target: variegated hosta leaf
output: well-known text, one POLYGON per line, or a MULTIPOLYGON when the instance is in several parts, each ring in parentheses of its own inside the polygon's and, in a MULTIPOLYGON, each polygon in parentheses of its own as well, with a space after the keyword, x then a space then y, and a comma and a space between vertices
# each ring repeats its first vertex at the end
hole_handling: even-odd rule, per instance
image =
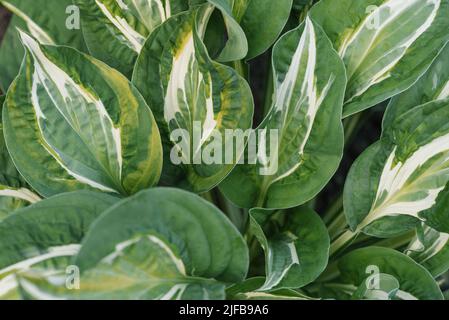
POLYGON ((230 287, 226 290, 227 298, 233 300, 317 300, 310 297, 305 296, 297 291, 290 289, 281 289, 264 292, 257 290, 264 285, 265 281, 265 277, 257 277, 248 279, 241 283, 234 285, 230 287))
POLYGON ((436 59, 425 75, 420 78, 410 89, 394 97, 391 101, 389 105, 383 121, 383 127, 387 128, 393 124, 395 120, 414 107, 433 101, 442 100, 449 98, 449 45, 448 43, 436 59))
POLYGON ((356 300, 393 300, 400 289, 400 285, 398 280, 394 277, 388 274, 384 274, 375 274, 369 277, 367 277, 352 295, 351 299, 356 300))
POLYGON ((179 187, 199 193, 209 190, 227 176, 240 158, 244 148, 244 143, 232 143, 233 150, 224 150, 226 141, 225 132, 244 131, 252 127, 253 102, 249 85, 233 69, 211 61, 200 38, 205 28, 204 19, 208 15, 204 10, 210 11, 211 7, 203 6, 196 10, 171 18, 153 33, 147 41, 137 62, 133 77, 133 82, 144 96, 154 113, 161 131, 164 148, 164 166, 161 184, 179 187))
POLYGON ((61 271, 48 274, 37 269, 19 275, 19 282, 21 290, 26 298, 43 300, 54 299, 100 299, 153 300, 205 300, 212 299, 216 300, 225 298, 224 285, 212 280, 188 277, 185 272, 185 268, 182 261, 163 240, 155 236, 141 236, 117 245, 116 251, 103 259, 92 269, 88 270, 80 276, 79 290, 70 290, 66 288, 67 274, 61 271))
POLYGON ((354 164, 349 174, 344 191, 344 204, 346 217, 352 230, 356 232, 361 231, 374 236, 387 237, 395 235, 414 228, 420 220, 441 232, 449 232, 448 213, 444 206, 448 200, 446 186, 449 180, 449 127, 446 120, 449 115, 449 100, 428 103, 414 108, 400 117, 391 127, 384 130, 381 141, 369 148, 354 164))
POLYGON ((74 3, 80 8, 82 16, 82 27, 86 43, 91 54, 95 57, 105 62, 130 77, 134 66, 135 61, 143 46, 147 38, 157 27, 171 16, 189 8, 186 0, 74 0, 74 3))
MULTIPOLYGON (((394 295, 394 299, 405 300, 442 300, 443 298, 440 288, 428 271, 410 258, 403 254, 391 249, 374 247, 370 247, 353 251, 338 261, 338 270, 340 275, 336 282, 346 285, 348 288, 353 287, 356 293, 357 288, 365 285, 368 289, 385 291, 386 285, 381 283, 385 279, 385 275, 395 278, 399 284, 399 288, 394 295)), ((382 298, 378 294, 376 298, 382 298)), ((388 298, 387 294, 384 298, 388 298)), ((348 293, 351 294, 349 289, 348 293)))
POLYGON ((103 193, 97 193, 81 191, 56 196, 17 211, 8 217, 0 223, 0 299, 9 296, 14 297, 17 289, 16 274, 37 266, 47 272, 57 270, 61 267, 65 268, 68 264, 68 258, 78 253, 81 241, 93 221, 104 211, 119 200, 103 193))
POLYGON ((245 279, 248 268, 248 249, 244 240, 240 234, 224 214, 211 204, 197 196, 178 189, 162 188, 155 188, 140 193, 121 202, 102 216, 95 224, 86 236, 81 249, 75 261, 83 273, 94 267, 106 257, 114 253, 121 244, 137 237, 153 236, 161 240, 172 251, 173 255, 180 258, 179 263, 184 265, 185 274, 190 277, 214 278, 220 281, 237 283, 245 279))
POLYGON ((69 29, 66 25, 66 21, 73 22, 69 14, 73 12, 69 10, 73 0, 0 0, 0 5, 4 6, 14 14, 4 38, 0 46, 0 89, 5 92, 19 72, 20 66, 23 59, 24 52, 16 29, 17 27, 28 32, 41 42, 45 44, 50 44, 69 45, 83 51, 86 50, 81 30, 73 29, 69 29))
POLYGON ((40 198, 31 191, 26 183, 18 172, 13 163, 8 152, 4 139, 1 112, 5 97, 0 95, 0 222, 8 215, 15 210, 40 200, 40 198))
POLYGON ((266 281, 261 287, 257 288, 259 292, 270 291, 274 289, 300 288, 312 282, 323 272, 327 265, 329 253, 330 240, 326 227, 319 216, 311 210, 304 208, 298 208, 279 213, 275 215, 282 215, 285 220, 282 229, 273 234, 266 235, 262 227, 270 215, 268 211, 256 209, 251 210, 251 229, 261 244, 265 252, 266 276, 266 281))
POLYGON ((39 45, 33 38, 22 32, 21 37, 27 52, 27 56, 20 73, 8 91, 3 116, 5 137, 11 156, 19 171, 35 190, 45 196, 82 189, 92 189, 124 194, 132 194, 157 183, 160 175, 162 155, 159 133, 151 112, 141 95, 125 77, 102 63, 71 48, 39 45))
POLYGON ((290 14, 292 7, 292 0, 279 0, 275 1, 269 0, 233 0, 233 14, 235 18, 240 24, 246 35, 248 42, 248 53, 246 57, 247 60, 254 58, 265 52, 276 40, 285 26, 290 14))
POLYGON ((445 233, 441 233, 425 225, 422 232, 418 234, 408 247, 406 251, 406 254, 422 265, 436 278, 449 270, 449 234, 445 233))
POLYGON ((343 149, 343 132, 340 118, 346 81, 344 66, 322 29, 308 18, 301 26, 283 36, 275 46, 273 53, 274 83, 275 90, 272 109, 257 131, 259 138, 256 164, 238 165, 221 186, 223 191, 233 202, 242 207, 251 208, 255 206, 267 208, 286 208, 298 206, 313 198, 325 185, 335 172, 341 160, 343 149))
POLYGON ((312 9, 311 14, 316 21, 321 24, 345 63, 348 75, 348 86, 346 92, 344 111, 344 116, 348 116, 375 105, 409 88, 427 69, 449 38, 447 31, 449 27, 449 20, 446 15, 449 10, 449 0, 343 0, 339 1, 329 0, 322 0, 312 9))

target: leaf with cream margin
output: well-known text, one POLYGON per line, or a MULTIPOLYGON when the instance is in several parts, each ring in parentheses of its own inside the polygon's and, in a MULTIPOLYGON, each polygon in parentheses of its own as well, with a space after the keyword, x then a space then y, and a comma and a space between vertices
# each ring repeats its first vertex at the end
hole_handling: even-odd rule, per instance
POLYGON ((422 231, 417 234, 406 250, 406 254, 422 265, 436 278, 449 270, 449 234, 445 233, 441 233, 427 226, 423 226, 422 231))
POLYGON ((77 254, 82 240, 93 221, 98 218, 101 213, 117 202, 117 198, 101 193, 97 193, 86 191, 80 191, 55 196, 14 212, 0 223, 0 298, 15 294, 17 287, 16 274, 36 266, 43 268, 47 271, 55 271, 67 267, 69 258, 77 254))
POLYGON ((365 151, 353 165, 348 176, 344 191, 344 209, 346 217, 353 233, 363 232, 367 234, 379 237, 391 237, 415 228, 421 221, 435 229, 441 232, 449 233, 449 225, 446 221, 448 214, 443 205, 448 202, 446 186, 449 181, 449 126, 446 120, 449 115, 449 100, 444 100, 429 103, 416 107, 399 117, 395 123, 383 132, 382 139, 365 151), (440 210, 431 210, 435 207, 440 210))
POLYGON ((30 190, 27 184, 20 175, 14 165, 10 157, 4 140, 1 113, 2 107, 6 96, 0 96, 0 222, 8 215, 15 210, 40 200, 40 198, 30 190))
POLYGON ((213 280, 190 277, 186 275, 184 265, 182 261, 163 240, 155 236, 141 236, 117 245, 116 251, 103 259, 93 268, 88 270, 80 276, 79 290, 68 290, 66 286, 67 275, 63 272, 44 273, 37 269, 19 274, 19 284, 24 296, 28 299, 51 300, 57 299, 86 300, 182 300, 223 300, 225 296, 225 285, 213 280))
POLYGON ((449 64, 449 44, 447 44, 443 50, 438 56, 427 72, 408 90, 392 98, 389 104, 383 120, 383 127, 388 128, 398 117, 415 107, 432 101, 443 100, 449 98, 449 68, 447 67, 449 64))
POLYGON ((203 11, 210 11, 211 7, 206 5, 188 13, 178 15, 168 20, 149 37, 137 61, 133 76, 133 82, 146 99, 154 114, 161 133, 164 150, 164 166, 161 181, 163 185, 175 186, 198 193, 208 191, 222 181, 234 167, 244 150, 244 141, 230 144, 225 132, 236 133, 251 129, 254 106, 251 91, 247 83, 234 69, 214 62, 210 59, 200 38, 205 28, 204 20, 208 15, 203 11))
POLYGON ((341 114, 346 80, 344 66, 322 29, 308 17, 302 25, 284 35, 275 45, 273 53, 274 86, 273 105, 267 116, 257 131, 258 140, 257 151, 247 148, 245 164, 237 166, 230 176, 219 186, 230 200, 239 206, 244 208, 261 207, 270 209, 289 208, 303 204, 318 194, 337 170, 343 153, 343 130, 341 120, 341 114))
POLYGON ((248 53, 245 58, 248 60, 255 58, 265 52, 274 43, 281 33, 289 18, 292 7, 293 0, 279 0, 275 1, 269 0, 233 0, 233 14, 235 18, 239 23, 245 33, 248 43, 248 53))
POLYGON ((352 295, 350 299, 354 300, 394 300, 400 288, 400 285, 398 280, 394 277, 388 274, 375 274, 369 277, 367 277, 352 295))
POLYGON ((449 38, 447 31, 449 27, 449 20, 446 15, 449 10, 449 0, 343 0, 339 1, 329 0, 323 0, 316 4, 312 9, 310 14, 323 28, 330 38, 346 65, 348 80, 343 115, 348 116, 359 112, 384 101, 402 92, 410 87, 424 74, 449 38))
POLYGON ((328 263, 330 240, 326 227, 316 212, 306 208, 298 208, 276 213, 276 216, 283 221, 283 225, 280 230, 267 236, 263 229, 263 226, 271 214, 265 210, 255 209, 251 210, 251 230, 261 244, 265 254, 266 281, 261 287, 257 288, 259 292, 290 288, 295 289, 300 288, 314 281, 325 269, 328 263))
POLYGON ((257 277, 248 279, 241 283, 232 286, 226 289, 227 298, 231 300, 319 300, 307 296, 294 290, 290 289, 283 289, 273 290, 266 292, 257 291, 262 287, 265 282, 265 277, 257 277))
POLYGON ((95 57, 103 61, 112 67, 117 69, 127 76, 131 76, 135 62, 148 36, 161 24, 173 15, 188 9, 187 0, 75 0, 74 3, 80 7, 82 28, 85 40, 91 54, 95 57))
POLYGON ((158 182, 162 165, 162 153, 159 133, 150 109, 135 87, 121 74, 98 61, 71 48, 41 45, 28 35, 22 32, 21 37, 27 52, 27 56, 20 73, 8 91, 3 112, 4 135, 11 156, 20 173, 37 192, 46 197, 60 193, 83 189, 98 190, 126 195, 135 193, 158 182))
MULTIPOLYGON (((375 247, 366 248, 355 250, 338 260, 337 267, 339 273, 339 277, 336 282, 352 287, 356 290, 360 286, 367 281, 373 281, 372 277, 367 277, 374 271, 379 270, 378 276, 385 274, 395 278, 399 284, 399 287, 395 294, 395 300, 442 300, 443 296, 439 287, 429 272, 410 258, 403 254, 391 249, 375 247)), ((377 285, 375 280, 372 285, 377 285)))
POLYGON ((92 227, 83 242, 82 247, 74 262, 80 269, 82 273, 96 266, 102 259, 111 254, 117 249, 117 245, 138 237, 155 236, 171 248, 175 256, 180 257, 188 276, 214 279, 224 282, 236 283, 244 280, 247 274, 249 262, 247 245, 241 235, 223 213, 210 203, 196 195, 178 189, 164 188, 154 188, 140 193, 121 202, 103 215, 92 227))
POLYGON ((0 46, 0 75, 0 87, 5 93, 9 86, 17 75, 25 53, 21 44, 16 27, 25 30, 38 40, 45 44, 50 44, 69 45, 81 51, 87 51, 81 30, 75 29, 70 29, 66 27, 66 22, 74 22, 70 15, 74 13, 71 0, 1 0, 0 4, 14 14, 2 42, 0 46))

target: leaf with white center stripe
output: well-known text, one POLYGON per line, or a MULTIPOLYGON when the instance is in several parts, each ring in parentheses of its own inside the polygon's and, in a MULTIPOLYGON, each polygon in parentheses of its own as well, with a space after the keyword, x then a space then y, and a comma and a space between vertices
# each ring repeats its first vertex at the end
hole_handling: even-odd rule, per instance
POLYGON ((345 98, 344 116, 348 116, 373 106, 407 89, 414 84, 419 77, 423 75, 448 40, 449 19, 446 18, 449 11, 449 0, 343 0, 339 1, 329 0, 322 0, 311 11, 311 15, 325 30, 345 63, 348 75, 348 85, 345 98))
POLYGON ((442 209, 447 201, 447 191, 443 192, 449 180, 449 127, 446 120, 449 115, 449 100, 428 103, 414 108, 397 119, 395 123, 383 132, 382 139, 366 151, 354 164, 349 174, 344 191, 344 204, 346 217, 352 230, 356 233, 361 231, 371 235, 383 237, 390 237, 414 228, 421 221, 441 232, 449 232, 449 225, 446 221, 448 216, 442 209), (440 210, 431 210, 440 207, 440 210))
POLYGON ((18 74, 24 53, 16 28, 25 30, 41 42, 47 44, 69 45, 82 51, 87 51, 85 46, 81 30, 75 29, 69 29, 66 25, 66 21, 73 22, 75 21, 68 15, 73 13, 72 0, 0 0, 0 4, 14 14, 10 22, 4 37, 0 45, 0 84, 0 88, 5 92, 14 79, 18 74))
POLYGON ((441 233, 427 226, 424 226, 422 232, 419 232, 415 238, 410 244, 406 250, 406 254, 425 267, 435 278, 443 274, 449 270, 449 234, 445 233, 441 233))
POLYGON ((433 101, 442 100, 449 98, 449 45, 448 43, 436 59, 425 75, 420 78, 410 89, 394 97, 391 101, 389 105, 383 121, 383 127, 386 128, 390 126, 399 117, 414 107, 433 101))
POLYGON ((81 250, 75 260, 75 264, 80 267, 82 273, 96 266, 100 261, 114 252, 119 244, 141 236, 155 236, 160 239, 171 248, 175 256, 180 258, 179 263, 184 265, 186 275, 193 277, 212 278, 220 281, 237 283, 245 279, 249 262, 247 245, 241 235, 223 213, 211 204, 198 196, 178 189, 162 188, 154 188, 140 193, 123 201, 109 210, 93 225, 83 242, 81 250))
POLYGON ((93 56, 103 61, 130 77, 137 57, 141 50, 148 36, 161 24, 173 15, 188 9, 187 1, 183 0, 75 0, 74 3, 80 8, 81 14, 82 27, 85 40, 90 52, 93 56))
POLYGON ((272 218, 284 221, 282 228, 276 232, 272 233, 265 232, 263 227, 267 225, 268 220, 272 214, 264 210, 256 209, 251 210, 251 230, 261 244, 265 252, 266 279, 264 284, 258 288, 258 292, 269 291, 274 289, 295 288, 300 288, 314 281, 325 269, 328 261, 330 240, 326 227, 319 216, 314 211, 304 208, 299 208, 286 211, 276 212, 272 218))
POLYGON ((385 280, 384 274, 389 275, 395 278, 399 284, 399 288, 394 295, 394 299, 405 300, 442 300, 443 296, 439 287, 429 272, 424 268, 405 255, 391 249, 374 247, 355 250, 337 261, 337 269, 339 276, 334 282, 344 285, 348 288, 353 287, 351 291, 355 292, 359 286, 366 285, 368 288, 375 289, 380 285, 378 281, 385 280), (377 279, 374 273, 372 277, 367 277, 373 272, 377 272, 378 277, 377 279), (365 281, 369 281, 368 285, 365 281))
POLYGON ((4 140, 1 113, 2 108, 5 98, 4 96, 0 96, 0 221, 4 219, 8 215, 15 210, 40 200, 40 198, 30 190, 27 184, 20 175, 16 169, 10 157, 4 140))
POLYGON ((16 274, 37 266, 48 271, 58 269, 61 265, 65 268, 69 264, 67 259, 77 254, 82 240, 92 222, 104 211, 116 203, 118 199, 102 193, 97 193, 81 191, 56 196, 22 209, 15 212, 0 223, 0 298, 16 292, 17 287, 16 274))
POLYGON ((163 240, 155 236, 143 236, 118 244, 115 251, 103 259, 94 267, 81 274, 79 285, 79 290, 67 290, 66 285, 67 274, 61 271, 50 274, 42 274, 38 268, 19 275, 19 281, 20 287, 26 298, 43 300, 54 299, 61 299, 140 300, 221 300, 225 298, 224 285, 212 280, 190 277, 185 274, 185 268, 182 261, 163 240))
POLYGON ((188 13, 178 15, 168 20, 149 37, 138 59, 133 76, 133 82, 144 96, 154 113, 161 132, 164 149, 164 167, 161 181, 163 185, 177 186, 198 193, 210 190, 226 177, 238 161, 244 149, 244 141, 240 143, 226 143, 226 132, 244 131, 252 127, 253 101, 249 85, 231 68, 212 61, 209 57, 201 39, 205 26, 204 22, 213 8, 207 5, 188 13))
POLYGON ((328 39, 320 27, 308 18, 301 26, 283 36, 275 46, 273 52, 274 86, 275 90, 272 108, 257 131, 258 144, 256 153, 250 146, 244 154, 247 158, 244 165, 238 165, 233 172, 224 182, 221 187, 226 196, 239 206, 247 208, 258 207, 278 209, 298 206, 313 198, 326 184, 338 168, 343 152, 343 132, 341 120, 341 114, 346 80, 344 66, 328 39))
POLYGON ((141 95, 124 76, 102 63, 71 48, 39 45, 33 38, 24 33, 20 33, 27 52, 21 71, 8 92, 3 113, 4 134, 8 149, 15 164, 22 175, 36 191, 46 197, 59 193, 83 189, 92 189, 128 195, 156 184, 160 175, 162 156, 160 137, 157 127, 151 112, 141 95))

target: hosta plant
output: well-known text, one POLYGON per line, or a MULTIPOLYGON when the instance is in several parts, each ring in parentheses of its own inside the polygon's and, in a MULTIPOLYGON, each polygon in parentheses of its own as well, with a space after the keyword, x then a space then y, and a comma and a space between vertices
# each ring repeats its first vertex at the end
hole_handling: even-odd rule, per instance
POLYGON ((338 299, 374 299, 389 300, 444 299, 449 288, 449 10, 449 0, 144 0, 0 0, 0 99, 0 299, 274 299, 297 300, 338 299))

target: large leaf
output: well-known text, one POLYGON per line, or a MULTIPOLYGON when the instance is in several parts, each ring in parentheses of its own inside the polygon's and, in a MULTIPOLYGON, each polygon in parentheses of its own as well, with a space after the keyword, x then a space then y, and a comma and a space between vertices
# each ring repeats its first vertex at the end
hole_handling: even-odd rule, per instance
POLYGON ((446 15, 449 10, 449 0, 343 0, 339 1, 329 0, 322 0, 311 11, 312 17, 321 24, 345 63, 348 75, 348 85, 345 99, 344 116, 348 116, 375 105, 407 89, 426 71, 449 38, 447 31, 449 27, 449 20, 446 15))
POLYGON ((203 9, 210 10, 207 6, 185 14, 181 14, 168 20, 149 37, 138 59, 133 77, 133 82, 144 96, 154 113, 161 131, 164 148, 164 164, 162 184, 179 187, 199 193, 209 190, 220 182, 234 167, 243 151, 245 145, 239 144, 232 150, 224 150, 226 138, 224 132, 232 130, 246 130, 252 127, 253 102, 249 85, 233 69, 211 61, 200 38, 205 28, 203 9), (228 151, 232 152, 230 162, 228 151))
POLYGON ((20 175, 16 169, 9 155, 4 139, 1 112, 5 97, 6 96, 0 96, 0 221, 13 211, 17 209, 40 200, 40 198, 31 191, 29 189, 27 184, 20 175))
POLYGON ((74 2, 80 9, 82 16, 82 27, 85 40, 91 54, 95 57, 105 62, 128 76, 131 76, 134 64, 148 36, 162 23, 170 17, 188 8, 187 1, 177 0, 125 0, 121 1, 111 0, 74 0, 74 2))
POLYGON ((46 44, 50 44, 69 45, 83 51, 85 50, 85 46, 81 30, 71 30, 66 27, 66 21, 69 17, 67 9, 72 4, 72 0, 1 0, 0 5, 2 5, 15 14, 10 23, 9 27, 0 47, 0 75, 0 88, 5 92, 14 79, 18 74, 24 53, 16 28, 18 27, 28 32, 40 41, 46 44))
MULTIPOLYGON (((336 281, 348 285, 353 285, 355 289, 365 282, 373 279, 369 275, 376 269, 381 273, 373 275, 379 277, 380 284, 382 284, 382 279, 385 280, 385 275, 389 275, 395 278, 399 284, 399 289, 395 294, 395 299, 406 300, 439 300, 443 299, 441 291, 429 272, 410 258, 396 251, 390 249, 374 247, 370 247, 354 251, 345 256, 338 261, 338 269, 341 278, 336 281)), ((374 281, 372 289, 376 289, 376 281, 374 281)), ((383 286, 384 291, 386 286, 383 286)))
POLYGON ((304 208, 297 208, 276 214, 282 216, 283 225, 278 232, 272 233, 269 236, 264 233, 262 227, 266 220, 268 215, 267 211, 255 209, 251 211, 251 229, 261 244, 265 252, 266 266, 266 280, 263 286, 259 287, 257 291, 270 291, 274 289, 300 288, 312 282, 323 272, 327 265, 329 253, 330 240, 326 227, 319 216, 312 210, 304 208))
POLYGON ((245 278, 248 267, 248 251, 245 241, 229 220, 215 207, 198 196, 176 189, 158 188, 142 192, 122 202, 103 215, 94 225, 84 240, 82 248, 76 259, 75 264, 79 266, 83 272, 99 263, 103 258, 113 253, 123 243, 140 236, 155 236, 170 247, 174 254, 181 258, 187 275, 196 277, 213 278, 227 282, 240 282, 245 278))
POLYGON ((124 194, 131 194, 157 183, 160 175, 162 155, 159 133, 151 112, 144 100, 131 83, 122 75, 102 63, 71 48, 39 45, 36 41, 25 33, 21 33, 22 40, 27 51, 27 56, 20 73, 8 92, 3 115, 5 139, 12 158, 18 169, 33 188, 42 195, 49 196, 59 193, 81 189, 93 189, 124 194))
POLYGON ((112 254, 101 261, 98 265, 80 276, 79 290, 69 290, 64 286, 67 276, 65 272, 43 273, 39 268, 26 273, 21 273, 19 279, 20 288, 27 299, 103 299, 152 300, 203 300, 212 299, 216 300, 225 298, 224 285, 212 280, 196 278, 186 276, 183 264, 166 243, 154 236, 142 236, 124 243, 112 254))
POLYGON ((427 72, 408 90, 392 98, 391 102, 388 106, 383 122, 383 127, 387 128, 393 124, 396 119, 414 107, 436 100, 443 100, 449 98, 449 43, 439 55, 427 72))
POLYGON ((106 194, 81 191, 56 196, 17 211, 0 223, 0 296, 6 295, 12 291, 16 291, 16 273, 25 271, 34 266, 45 264, 45 268, 52 271, 58 263, 49 263, 50 260, 73 256, 78 252, 81 241, 93 221, 105 210, 117 202, 117 199, 106 194))
POLYGON ((248 42, 248 52, 246 59, 252 59, 263 53, 276 41, 288 20, 292 7, 292 0, 279 0, 275 1, 269 0, 233 0, 233 13, 235 18, 240 24, 246 35, 248 42))
POLYGON ((421 221, 441 232, 449 233, 448 214, 446 204, 448 200, 446 185, 449 180, 449 126, 446 120, 449 115, 449 100, 428 103, 415 108, 404 114, 390 127, 384 130, 382 139, 367 150, 354 164, 349 174, 344 191, 344 201, 345 213, 352 230, 356 232, 362 231, 369 234, 382 237, 389 237, 414 228, 421 221))
POLYGON ((340 118, 346 81, 344 67, 340 59, 326 36, 319 26, 308 19, 301 26, 283 36, 275 46, 273 53, 274 85, 273 105, 268 115, 259 128, 258 133, 259 138, 256 165, 249 164, 239 165, 222 185, 222 190, 233 202, 242 207, 250 208, 256 206, 267 208, 285 208, 298 206, 313 198, 326 184, 335 172, 341 159, 343 150, 343 132, 340 118))
POLYGON ((422 265, 436 278, 449 270, 449 234, 445 233, 441 233, 429 227, 424 226, 422 234, 418 234, 406 250, 406 254, 422 265))

